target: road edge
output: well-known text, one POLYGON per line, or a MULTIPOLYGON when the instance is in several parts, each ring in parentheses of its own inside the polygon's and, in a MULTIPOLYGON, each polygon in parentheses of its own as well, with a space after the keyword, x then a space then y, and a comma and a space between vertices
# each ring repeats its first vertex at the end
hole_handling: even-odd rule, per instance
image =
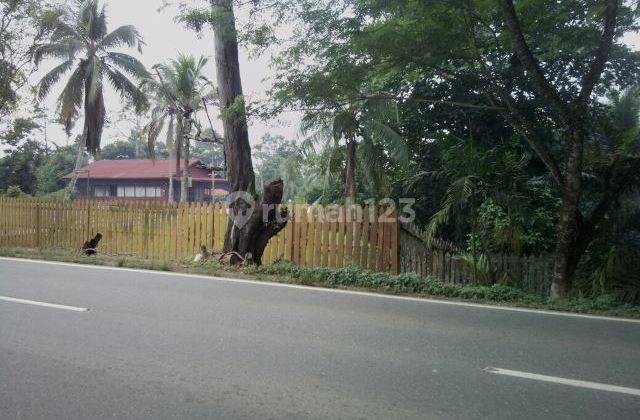
POLYGON ((532 314, 556 316, 570 318, 597 320, 640 324, 640 319, 576 313, 560 311, 527 308, 480 303, 421 297, 405 296, 353 290, 328 288, 276 282, 264 280, 257 280, 196 274, 165 271, 96 265, 15 257, 0 257, 0 261, 24 262, 38 264, 45 264, 79 268, 153 274, 176 277, 191 278, 255 285, 266 287, 279 287, 304 290, 325 293, 334 293, 403 301, 485 309, 489 310, 506 311, 532 314))

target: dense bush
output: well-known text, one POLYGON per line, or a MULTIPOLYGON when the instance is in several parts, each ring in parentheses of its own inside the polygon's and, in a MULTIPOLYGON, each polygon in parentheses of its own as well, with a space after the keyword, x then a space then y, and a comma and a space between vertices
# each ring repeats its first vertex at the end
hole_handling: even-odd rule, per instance
POLYGON ((4 194, 6 197, 17 198, 29 197, 29 195, 24 193, 20 187, 21 186, 15 185, 10 185, 6 190, 4 194))

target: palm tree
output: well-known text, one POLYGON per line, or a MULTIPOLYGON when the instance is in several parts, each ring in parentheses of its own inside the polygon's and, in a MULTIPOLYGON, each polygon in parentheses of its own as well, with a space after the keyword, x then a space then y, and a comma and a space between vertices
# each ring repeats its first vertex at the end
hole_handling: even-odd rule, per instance
MULTIPOLYGON (((166 126, 167 144, 171 154, 176 160, 176 171, 179 171, 181 154, 184 160, 182 169, 180 202, 188 202, 188 184, 189 140, 193 137, 192 132, 195 128, 199 133, 199 124, 194 115, 203 108, 205 102, 213 98, 212 84, 203 74, 208 60, 204 57, 197 58, 187 55, 180 55, 177 59, 171 60, 167 63, 154 66, 156 76, 145 79, 142 87, 149 92, 152 99, 153 107, 151 113, 151 120, 147 126, 149 153, 153 155, 157 138, 166 126)), ((169 192, 169 200, 173 200, 172 191, 169 192)), ((170 179, 170 191, 174 182, 170 179)))
POLYGON ((94 156, 99 149, 105 118, 105 113, 103 81, 105 76, 115 90, 140 108, 146 105, 145 95, 128 77, 139 79, 148 77, 148 73, 142 63, 132 56, 113 50, 123 46, 137 47, 140 52, 143 43, 140 34, 132 25, 122 26, 108 34, 105 7, 99 7, 99 0, 85 0, 80 5, 78 10, 57 15, 46 22, 52 31, 50 42, 37 48, 34 53, 34 61, 37 66, 45 57, 65 60, 46 74, 38 84, 37 95, 39 99, 45 98, 56 83, 68 72, 72 73, 58 99, 59 121, 69 134, 80 114, 81 106, 84 111, 84 125, 76 162, 76 174, 69 184, 67 192, 73 190, 85 148, 94 156))
POLYGON ((334 153, 341 148, 341 143, 344 142, 344 164, 343 173, 344 195, 353 205, 356 201, 356 171, 358 165, 362 167, 362 172, 366 176, 370 188, 375 195, 382 195, 385 181, 384 167, 383 162, 390 160, 403 164, 408 161, 408 149, 406 143, 402 137, 393 127, 399 120, 397 107, 394 102, 383 99, 367 99, 344 106, 327 115, 314 115, 308 120, 303 122, 307 126, 321 126, 318 130, 306 139, 303 145, 305 149, 321 144, 327 157, 327 176, 328 180, 334 153))

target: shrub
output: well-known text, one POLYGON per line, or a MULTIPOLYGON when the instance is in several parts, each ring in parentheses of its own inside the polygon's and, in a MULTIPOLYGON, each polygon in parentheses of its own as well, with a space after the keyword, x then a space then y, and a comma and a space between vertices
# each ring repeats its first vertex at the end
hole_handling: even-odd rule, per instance
POLYGON ((341 269, 321 267, 313 268, 296 266, 289 263, 279 263, 271 266, 261 267, 252 269, 254 273, 270 275, 287 276, 302 284, 313 284, 331 287, 352 287, 381 290, 386 292, 415 294, 503 302, 514 302, 519 301, 532 302, 541 301, 541 298, 528 294, 521 290, 500 284, 489 286, 474 286, 448 283, 444 283, 433 277, 424 278, 412 273, 405 273, 398 275, 368 271, 352 266, 348 266, 341 269))
POLYGON ((3 194, 7 197, 11 197, 15 198, 20 197, 30 197, 30 195, 24 193, 18 185, 12 185, 7 188, 5 194, 3 194))

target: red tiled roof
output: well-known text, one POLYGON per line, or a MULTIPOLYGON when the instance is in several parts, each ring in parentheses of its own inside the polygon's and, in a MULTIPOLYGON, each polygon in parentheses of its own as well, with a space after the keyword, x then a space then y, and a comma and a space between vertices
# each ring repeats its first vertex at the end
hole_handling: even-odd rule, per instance
MULTIPOLYGON (((79 179, 168 179, 170 171, 168 159, 120 159, 118 160, 102 160, 96 161, 83 167, 79 175, 79 179)), ((191 159, 189 166, 189 176, 198 181, 211 181, 210 171, 201 166, 199 159, 191 159)), ((181 174, 176 173, 174 160, 171 166, 174 178, 178 179, 181 174)), ((64 178, 68 179, 73 174, 68 174, 64 178)))

